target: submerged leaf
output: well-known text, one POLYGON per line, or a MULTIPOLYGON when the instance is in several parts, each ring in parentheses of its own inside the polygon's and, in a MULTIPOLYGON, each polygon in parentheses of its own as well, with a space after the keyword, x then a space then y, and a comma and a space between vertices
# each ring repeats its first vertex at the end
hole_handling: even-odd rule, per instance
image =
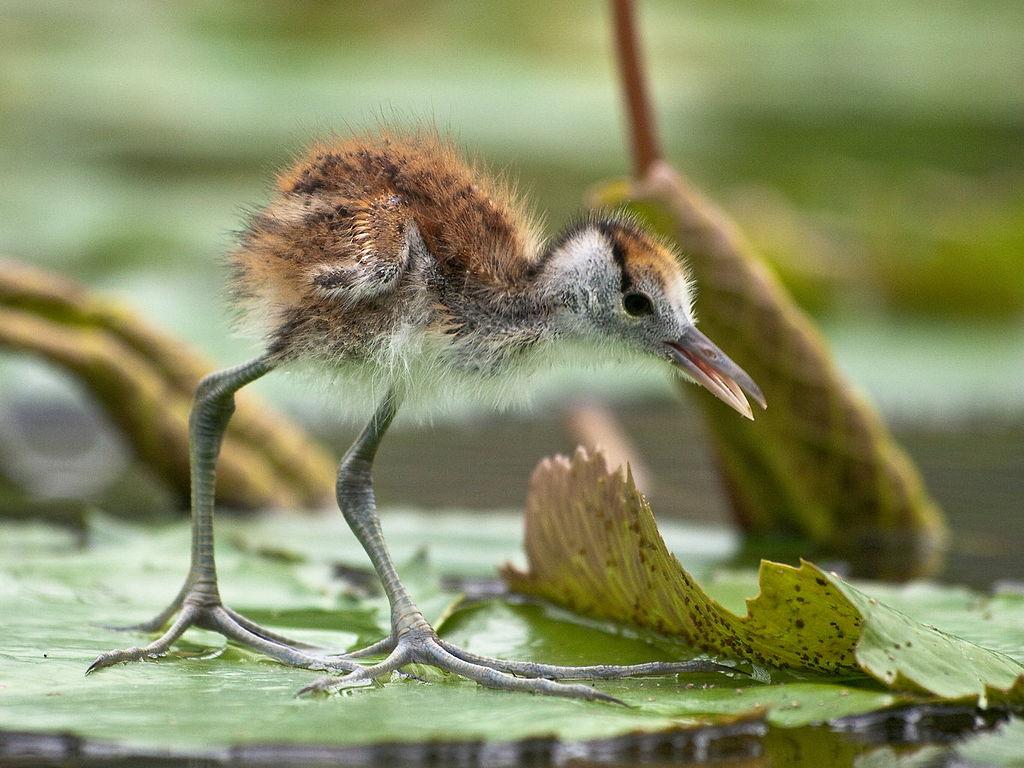
POLYGON ((971 765, 982 765, 996 767, 1024 767, 1024 720, 1016 716, 1001 726, 997 732, 983 734, 957 747, 957 755, 971 765))
POLYGON ((530 571, 523 573, 507 567, 504 574, 514 589, 541 597, 585 615, 619 621, 678 637, 709 652, 777 667, 827 673, 864 672, 890 688, 923 692, 949 699, 974 699, 984 707, 990 698, 1024 700, 1024 664, 918 622, 868 596, 834 575, 804 561, 799 568, 763 561, 759 573, 760 595, 747 601, 747 615, 739 616, 712 599, 681 566, 661 540, 652 512, 626 471, 608 472, 604 456, 579 450, 571 461, 563 457, 543 461, 533 475, 526 513, 526 547, 530 571))

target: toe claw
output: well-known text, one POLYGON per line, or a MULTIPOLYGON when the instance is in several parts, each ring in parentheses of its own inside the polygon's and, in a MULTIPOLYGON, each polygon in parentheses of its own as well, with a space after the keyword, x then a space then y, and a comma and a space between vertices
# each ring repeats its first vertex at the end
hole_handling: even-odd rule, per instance
POLYGON ((327 695, 331 693, 328 681, 328 678, 321 678, 308 685, 300 689, 294 694, 294 698, 298 698, 306 695, 317 694, 327 695))
POLYGON ((147 654, 145 649, 137 647, 133 647, 118 651, 111 651, 104 653, 97 657, 87 669, 85 673, 87 675, 100 669, 112 666, 119 663, 124 663, 132 661, 137 661, 147 657, 154 658, 161 654, 151 653, 147 654))
POLYGON ((622 700, 605 693, 595 690, 594 696, 593 700, 619 705, 626 708, 632 708, 632 705, 629 704, 622 700))
MULTIPOLYGON (((336 671, 342 674, 351 673, 358 665, 340 658, 328 658, 307 653, 309 646, 303 643, 293 646, 288 639, 262 627, 219 603, 210 605, 199 605, 185 600, 173 623, 159 638, 144 647, 135 647, 103 653, 87 668, 86 675, 114 664, 161 658, 190 626, 201 627, 218 632, 228 639, 266 654, 280 663, 301 668, 325 671, 336 671)), ((144 629, 144 625, 122 628, 134 630, 144 629)))

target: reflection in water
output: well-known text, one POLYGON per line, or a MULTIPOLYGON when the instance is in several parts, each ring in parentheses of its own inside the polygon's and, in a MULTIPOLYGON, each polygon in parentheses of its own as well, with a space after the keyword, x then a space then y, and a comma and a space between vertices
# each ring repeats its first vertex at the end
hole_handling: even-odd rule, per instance
POLYGON ((697 729, 681 729, 582 742, 563 742, 549 737, 506 743, 464 742, 393 743, 362 747, 307 746, 295 744, 252 744, 193 750, 151 751, 83 739, 69 734, 0 733, 0 760, 11 759, 21 766, 82 766, 133 765, 145 768, 198 768, 202 766, 348 766, 400 768, 463 766, 467 768, 535 768, 644 767, 719 766, 734 768, 865 768, 877 765, 911 765, 935 767, 963 764, 953 743, 977 728, 989 729, 1006 719, 1005 714, 948 706, 924 707, 845 718, 832 725, 789 729, 771 727, 756 719, 697 729))

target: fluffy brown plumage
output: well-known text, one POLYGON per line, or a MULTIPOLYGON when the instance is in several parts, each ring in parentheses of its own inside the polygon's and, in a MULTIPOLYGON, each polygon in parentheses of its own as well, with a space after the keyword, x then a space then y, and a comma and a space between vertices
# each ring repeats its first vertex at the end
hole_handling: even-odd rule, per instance
MULTIPOLYGON (((374 336, 394 330, 410 307, 390 298, 404 289, 410 270, 410 240, 419 237, 445 283, 495 294, 520 287, 539 255, 537 232, 522 203, 492 177, 467 163, 450 142, 429 131, 416 134, 380 134, 316 144, 277 179, 277 197, 251 220, 240 247, 230 256, 235 275, 234 290, 246 314, 255 315, 269 335, 271 348, 285 358, 305 355, 324 356, 324 333, 336 338, 331 356, 338 359, 369 357, 374 336)), ((452 318, 440 302, 427 324, 440 334, 451 328, 452 318)))
MULTIPOLYGON (((572 227, 543 247, 524 203, 477 165, 466 161, 448 141, 429 131, 412 134, 383 133, 317 144, 278 178, 275 198, 252 218, 239 247, 232 255, 234 293, 247 316, 263 329, 274 365, 305 359, 371 383, 377 390, 400 390, 406 402, 422 392, 454 394, 463 385, 492 393, 494 402, 513 400, 523 390, 515 376, 566 356, 571 346, 588 348, 583 360, 598 360, 597 350, 680 363, 672 344, 693 329, 690 288, 680 257, 640 227, 623 217, 592 218, 572 227)), ((734 385, 726 399, 732 404, 739 391, 734 385)))

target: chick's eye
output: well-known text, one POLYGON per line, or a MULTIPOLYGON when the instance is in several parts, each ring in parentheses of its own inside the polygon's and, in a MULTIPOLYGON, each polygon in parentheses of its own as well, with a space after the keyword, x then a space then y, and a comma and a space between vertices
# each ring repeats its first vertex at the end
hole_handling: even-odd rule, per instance
POLYGON ((628 314, 633 317, 639 317, 651 314, 654 310, 654 306, 650 298, 642 293, 632 292, 624 295, 623 300, 623 307, 628 314))

